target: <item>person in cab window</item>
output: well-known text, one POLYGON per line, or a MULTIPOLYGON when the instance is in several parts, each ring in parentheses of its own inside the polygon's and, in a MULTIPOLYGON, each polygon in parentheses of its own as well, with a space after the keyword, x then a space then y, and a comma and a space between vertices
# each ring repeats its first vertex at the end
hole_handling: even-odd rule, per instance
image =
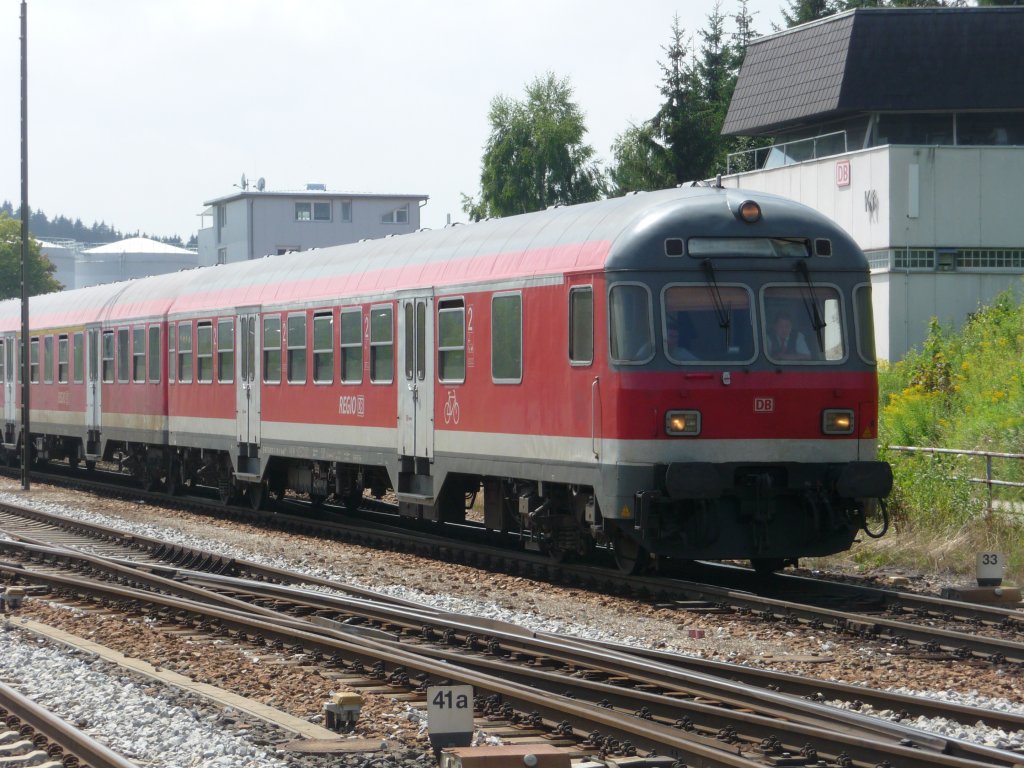
POLYGON ((698 360, 696 356, 682 344, 678 324, 674 322, 669 322, 666 327, 667 337, 667 349, 669 358, 674 361, 681 362, 698 360))
POLYGON ((810 351, 805 338, 801 332, 794 330, 791 316, 786 312, 780 312, 774 318, 769 335, 768 344, 769 353, 774 359, 793 360, 810 359, 810 351))

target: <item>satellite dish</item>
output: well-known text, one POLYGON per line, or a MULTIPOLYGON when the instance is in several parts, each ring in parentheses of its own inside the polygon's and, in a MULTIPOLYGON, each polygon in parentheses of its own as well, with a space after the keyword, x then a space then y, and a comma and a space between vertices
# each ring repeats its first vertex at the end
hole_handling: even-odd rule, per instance
POLYGON ((261 192, 265 190, 265 179, 262 177, 260 177, 257 182, 257 190, 261 192))
POLYGON ((247 180, 245 175, 244 172, 241 176, 240 183, 240 187, 244 190, 248 189, 247 188, 247 180))

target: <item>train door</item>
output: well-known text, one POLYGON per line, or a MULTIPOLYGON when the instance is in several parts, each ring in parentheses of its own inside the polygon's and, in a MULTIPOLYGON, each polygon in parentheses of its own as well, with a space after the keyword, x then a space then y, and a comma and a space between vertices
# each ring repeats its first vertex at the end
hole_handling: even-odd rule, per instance
POLYGON ((2 381, 4 402, 3 417, 3 423, 0 427, 0 437, 6 437, 6 425, 14 425, 17 420, 17 383, 18 378, 17 371, 18 356, 17 351, 18 340, 15 333, 3 334, 3 346, 2 353, 4 357, 2 366, 3 372, 2 381))
POLYGON ((102 361, 102 336, 100 327, 96 325, 86 327, 86 419, 87 433, 86 458, 90 461, 90 456, 95 457, 99 452, 99 436, 101 431, 102 401, 101 397, 102 393, 101 373, 102 361))
MULTIPOLYGON (((257 447, 260 442, 260 370, 261 358, 259 351, 260 329, 259 330, 260 317, 258 309, 247 308, 237 312, 236 332, 238 337, 237 348, 236 377, 237 385, 236 392, 237 432, 239 445, 257 447)), ((257 455, 254 451, 246 455, 253 456, 257 455)))
MULTIPOLYGON (((433 420, 434 398, 433 375, 433 298, 430 294, 401 298, 399 309, 399 352, 398 427, 399 453, 403 456, 430 460, 433 455, 433 420)), ((415 474, 429 474, 425 470, 415 474)))

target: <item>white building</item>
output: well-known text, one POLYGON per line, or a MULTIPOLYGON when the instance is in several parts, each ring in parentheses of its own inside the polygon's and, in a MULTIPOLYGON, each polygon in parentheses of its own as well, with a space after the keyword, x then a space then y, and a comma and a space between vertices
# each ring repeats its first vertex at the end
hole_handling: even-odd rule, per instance
POLYGON ((53 277, 66 289, 76 288, 76 268, 77 250, 75 241, 62 240, 53 242, 49 241, 37 240, 41 254, 47 258, 55 267, 53 277))
POLYGON ((80 288, 154 275, 170 273, 199 266, 199 255, 193 251, 146 238, 136 237, 83 250, 75 263, 75 286, 66 286, 80 288))
POLYGON ((755 40, 749 45, 722 133, 774 138, 773 147, 730 159, 730 165, 754 169, 724 177, 722 184, 781 194, 819 209, 845 228, 866 252, 871 265, 878 358, 896 361, 926 338, 930 318, 958 327, 980 305, 1009 288, 1021 291, 1024 272, 1024 224, 1018 210, 1024 163, 1024 7, 987 8, 857 9, 755 40))
POLYGON ((358 194, 327 191, 323 184, 311 184, 303 191, 265 191, 260 183, 255 189, 246 188, 237 193, 207 201, 203 225, 198 234, 200 261, 203 265, 241 261, 269 255, 277 255, 416 231, 420 226, 420 208, 428 199, 427 195, 391 194, 358 194), (204 224, 207 215, 211 219, 209 227, 204 224))

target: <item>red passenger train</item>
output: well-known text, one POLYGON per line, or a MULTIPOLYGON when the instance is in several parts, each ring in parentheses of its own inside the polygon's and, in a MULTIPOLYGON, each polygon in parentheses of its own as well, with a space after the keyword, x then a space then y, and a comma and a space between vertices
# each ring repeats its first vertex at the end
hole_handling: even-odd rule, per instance
MULTIPOLYGON (((764 568, 847 549, 893 481, 888 465, 876 460, 877 388, 869 279, 865 257, 853 241, 826 217, 781 197, 717 187, 695 187, 640 194, 502 219, 36 297, 31 300, 31 437, 34 460, 118 461, 144 484, 176 492, 184 482, 215 486, 226 503, 245 498, 255 507, 288 491, 355 504, 367 488, 377 497, 393 489, 403 515, 446 523, 465 520, 467 500, 482 491, 485 526, 519 533, 526 545, 559 556, 609 544, 625 569, 655 558, 706 559, 745 558, 764 568)), ((0 302, 3 453, 14 462, 23 440, 17 384, 19 303, 0 302)))

